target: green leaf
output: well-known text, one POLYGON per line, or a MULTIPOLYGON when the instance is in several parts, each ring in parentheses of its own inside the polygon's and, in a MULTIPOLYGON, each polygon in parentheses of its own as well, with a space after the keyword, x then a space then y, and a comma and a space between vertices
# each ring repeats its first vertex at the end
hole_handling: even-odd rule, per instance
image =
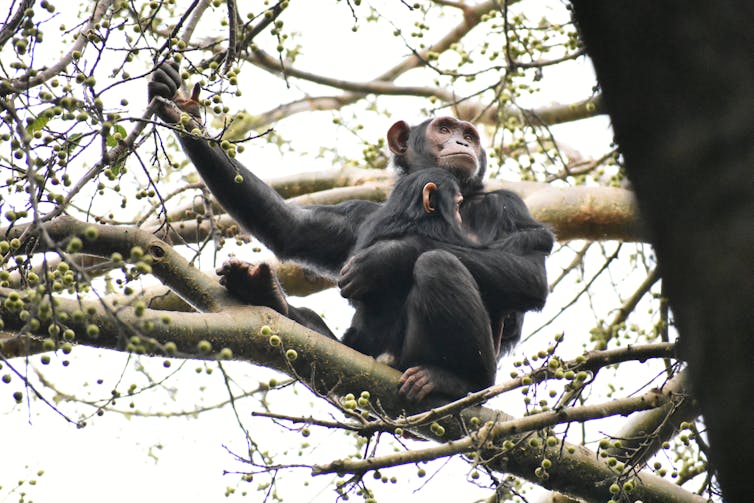
POLYGON ((118 133, 121 135, 121 139, 125 139, 127 137, 127 133, 124 127, 119 124, 115 124, 112 129, 113 134, 108 135, 106 138, 106 143, 108 147, 113 147, 117 146, 118 142, 113 136, 114 133, 118 133))
POLYGON ((31 123, 27 125, 26 129, 28 133, 32 134, 37 131, 45 127, 45 126, 54 115, 53 111, 55 107, 50 107, 38 115, 31 123))

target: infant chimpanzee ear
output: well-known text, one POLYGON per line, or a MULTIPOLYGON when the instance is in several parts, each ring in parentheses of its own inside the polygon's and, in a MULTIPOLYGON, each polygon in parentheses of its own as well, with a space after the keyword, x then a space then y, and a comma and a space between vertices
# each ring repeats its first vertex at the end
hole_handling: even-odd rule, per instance
POLYGON ((430 182, 425 184, 423 188, 422 193, 423 207, 426 213, 434 213, 436 210, 436 205, 432 201, 432 197, 434 193, 437 189, 437 184, 430 182))

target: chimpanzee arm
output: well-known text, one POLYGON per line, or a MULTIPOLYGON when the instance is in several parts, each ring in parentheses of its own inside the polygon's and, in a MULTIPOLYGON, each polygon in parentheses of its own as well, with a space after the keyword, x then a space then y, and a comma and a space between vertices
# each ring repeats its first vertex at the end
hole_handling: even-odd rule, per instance
POLYGON ((467 199, 461 209, 464 225, 477 235, 483 244, 502 250, 524 254, 531 252, 541 252, 549 255, 554 243, 554 237, 549 228, 534 219, 522 199, 516 194, 507 190, 498 190, 488 193, 475 195, 467 199))
POLYGON ((548 291, 545 263, 545 253, 534 253, 523 256, 516 254, 491 248, 483 250, 453 247, 447 250, 452 252, 470 272, 476 281, 484 299, 490 303, 491 307, 498 303, 508 309, 525 311, 534 309, 538 310, 544 306, 548 291))
POLYGON ((356 240, 358 229, 366 217, 377 207, 376 203, 365 201, 351 201, 331 206, 317 206, 303 207, 286 203, 279 194, 233 158, 228 157, 220 147, 213 147, 205 140, 181 135, 180 140, 184 149, 211 191, 226 211, 247 230, 264 244, 279 258, 290 259, 305 263, 332 275, 336 275, 346 260, 356 240))
POLYGON ((343 268, 339 282, 342 296, 353 299, 364 299, 374 292, 378 293, 394 287, 403 281, 410 281, 413 267, 418 257, 427 250, 438 249, 448 251, 458 258, 471 274, 479 287, 482 295, 491 307, 504 306, 505 310, 521 310, 542 309, 548 293, 545 264, 546 252, 532 251, 526 254, 505 250, 506 246, 511 247, 516 243, 502 241, 487 247, 469 247, 432 241, 430 245, 418 237, 410 236, 397 240, 381 241, 355 254, 343 268))
MULTIPOLYGON (((212 193, 231 216, 279 257, 303 262, 331 275, 336 275, 347 258, 356 240, 357 231, 363 220, 377 207, 375 203, 364 201, 353 201, 333 206, 300 207, 288 204, 276 192, 237 161, 229 157, 220 146, 210 144, 207 140, 186 134, 178 135, 183 148, 212 193)), ((196 118, 199 108, 197 88, 189 99, 180 92, 181 78, 175 64, 165 63, 155 70, 148 86, 150 100, 156 97, 172 101, 180 109, 196 118)), ((176 123, 181 119, 174 107, 163 104, 157 108, 157 114, 168 123, 176 123)))
POLYGON ((373 292, 381 296, 388 288, 392 290, 400 287, 403 282, 407 287, 411 280, 411 276, 414 264, 421 253, 428 248, 422 245, 421 238, 413 236, 407 236, 398 240, 388 240, 380 241, 364 249, 360 250, 350 258, 341 271, 341 275, 338 281, 342 296, 348 298, 356 300, 367 299, 373 292))
POLYGON ((522 199, 514 193, 506 190, 499 191, 467 197, 461 209, 464 225, 477 235, 485 246, 476 249, 467 247, 452 247, 448 250, 454 253, 467 268, 477 282, 484 297, 491 307, 498 303, 508 309, 521 310, 542 309, 548 292, 545 264, 545 259, 554 245, 554 236, 547 227, 533 219, 522 199))
POLYGON ((340 285, 343 296, 355 299, 365 298, 372 292, 379 292, 404 278, 409 278, 414 264, 422 252, 436 248, 448 251, 460 259, 475 279, 485 300, 491 308, 501 307, 504 311, 542 309, 548 292, 545 264, 545 258, 553 246, 554 238, 550 231, 532 218, 521 198, 508 190, 468 197, 461 208, 464 226, 481 239, 485 246, 475 247, 445 244, 430 240, 430 244, 418 237, 408 236, 400 239, 380 242, 355 254, 341 272, 340 285))

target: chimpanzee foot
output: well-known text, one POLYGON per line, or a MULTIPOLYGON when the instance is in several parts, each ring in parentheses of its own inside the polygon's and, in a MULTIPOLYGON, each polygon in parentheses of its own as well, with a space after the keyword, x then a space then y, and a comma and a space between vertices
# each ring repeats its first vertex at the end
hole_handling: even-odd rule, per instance
POLYGON ((436 387, 435 377, 431 368, 423 366, 417 366, 406 369, 401 376, 400 380, 401 384, 399 392, 411 401, 421 401, 433 391, 436 387))
POLYGON ((474 385, 451 372, 442 368, 429 365, 419 365, 406 369, 401 376, 399 393, 410 400, 421 401, 433 392, 448 399, 457 399, 464 396, 468 393, 481 389, 485 386, 474 385))
POLYGON ((269 307, 281 314, 288 316, 289 307, 281 286, 276 276, 268 264, 262 263, 255 265, 232 257, 215 271, 220 277, 219 282, 228 289, 231 294, 251 305, 269 307))

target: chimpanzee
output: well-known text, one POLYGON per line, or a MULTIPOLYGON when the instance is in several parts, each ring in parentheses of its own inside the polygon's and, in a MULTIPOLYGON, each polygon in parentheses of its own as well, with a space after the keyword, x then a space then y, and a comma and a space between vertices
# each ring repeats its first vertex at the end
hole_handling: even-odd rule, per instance
MULTIPOLYGON (((486 169, 486 156, 477 131, 470 123, 450 117, 436 117, 413 127, 400 120, 388 130, 388 142, 399 176, 432 167, 446 170, 457 179, 464 200, 460 208, 464 230, 478 240, 480 247, 459 246, 450 253, 443 250, 427 252, 417 258, 411 240, 384 240, 358 251, 355 247, 368 219, 381 205, 373 201, 355 200, 334 205, 300 206, 287 204, 281 196, 218 146, 191 135, 178 135, 182 146, 211 191, 228 213, 280 258, 296 260, 334 277, 339 277, 343 296, 359 301, 378 291, 388 296, 396 277, 413 277, 413 282, 438 283, 421 301, 431 309, 430 318, 441 321, 450 308, 465 315, 453 321, 457 340, 447 347, 445 342, 421 342, 430 346, 411 349, 418 354, 440 355, 440 359, 453 360, 479 323, 479 301, 488 315, 484 318, 498 347, 490 350, 491 355, 477 355, 474 360, 479 367, 472 381, 475 388, 490 381, 490 372, 481 361, 494 361, 495 355, 507 351, 520 337, 522 312, 543 307, 547 294, 545 259, 553 245, 553 235, 546 227, 533 219, 521 198, 506 189, 485 193, 482 180, 486 169), (455 288, 474 279, 477 288, 455 288)), ((193 112, 197 109, 196 92, 187 100, 180 91, 181 79, 175 67, 165 63, 155 70, 148 87, 150 99, 157 96, 172 100, 186 111, 193 112)), ((456 389, 443 390, 447 383, 431 374, 422 377, 418 387, 456 396, 456 389), (439 381, 423 383, 425 378, 439 381)), ((171 107, 164 105, 157 107, 157 114, 167 123, 177 123, 181 116, 171 107)), ((323 332, 322 328, 305 323, 312 328, 323 332)), ((414 388, 410 383, 404 393, 414 388)))
MULTIPOLYGON (((462 218, 458 209, 463 199, 456 178, 445 169, 428 168, 405 175, 398 180, 387 202, 366 219, 354 249, 358 253, 376 244, 397 243, 413 267, 413 271, 389 271, 392 278, 389 289, 372 291, 352 301, 356 310, 350 327, 342 338, 345 344, 403 371, 401 392, 410 399, 421 399, 436 388, 446 395, 454 397, 491 385, 494 381, 497 351, 494 347, 489 316, 478 291, 477 283, 468 271, 452 253, 460 247, 477 247, 476 242, 461 228, 462 218), (469 298, 463 307, 453 299, 457 295, 469 298)), ((350 283, 350 265, 345 265, 341 285, 346 294, 350 283)))

